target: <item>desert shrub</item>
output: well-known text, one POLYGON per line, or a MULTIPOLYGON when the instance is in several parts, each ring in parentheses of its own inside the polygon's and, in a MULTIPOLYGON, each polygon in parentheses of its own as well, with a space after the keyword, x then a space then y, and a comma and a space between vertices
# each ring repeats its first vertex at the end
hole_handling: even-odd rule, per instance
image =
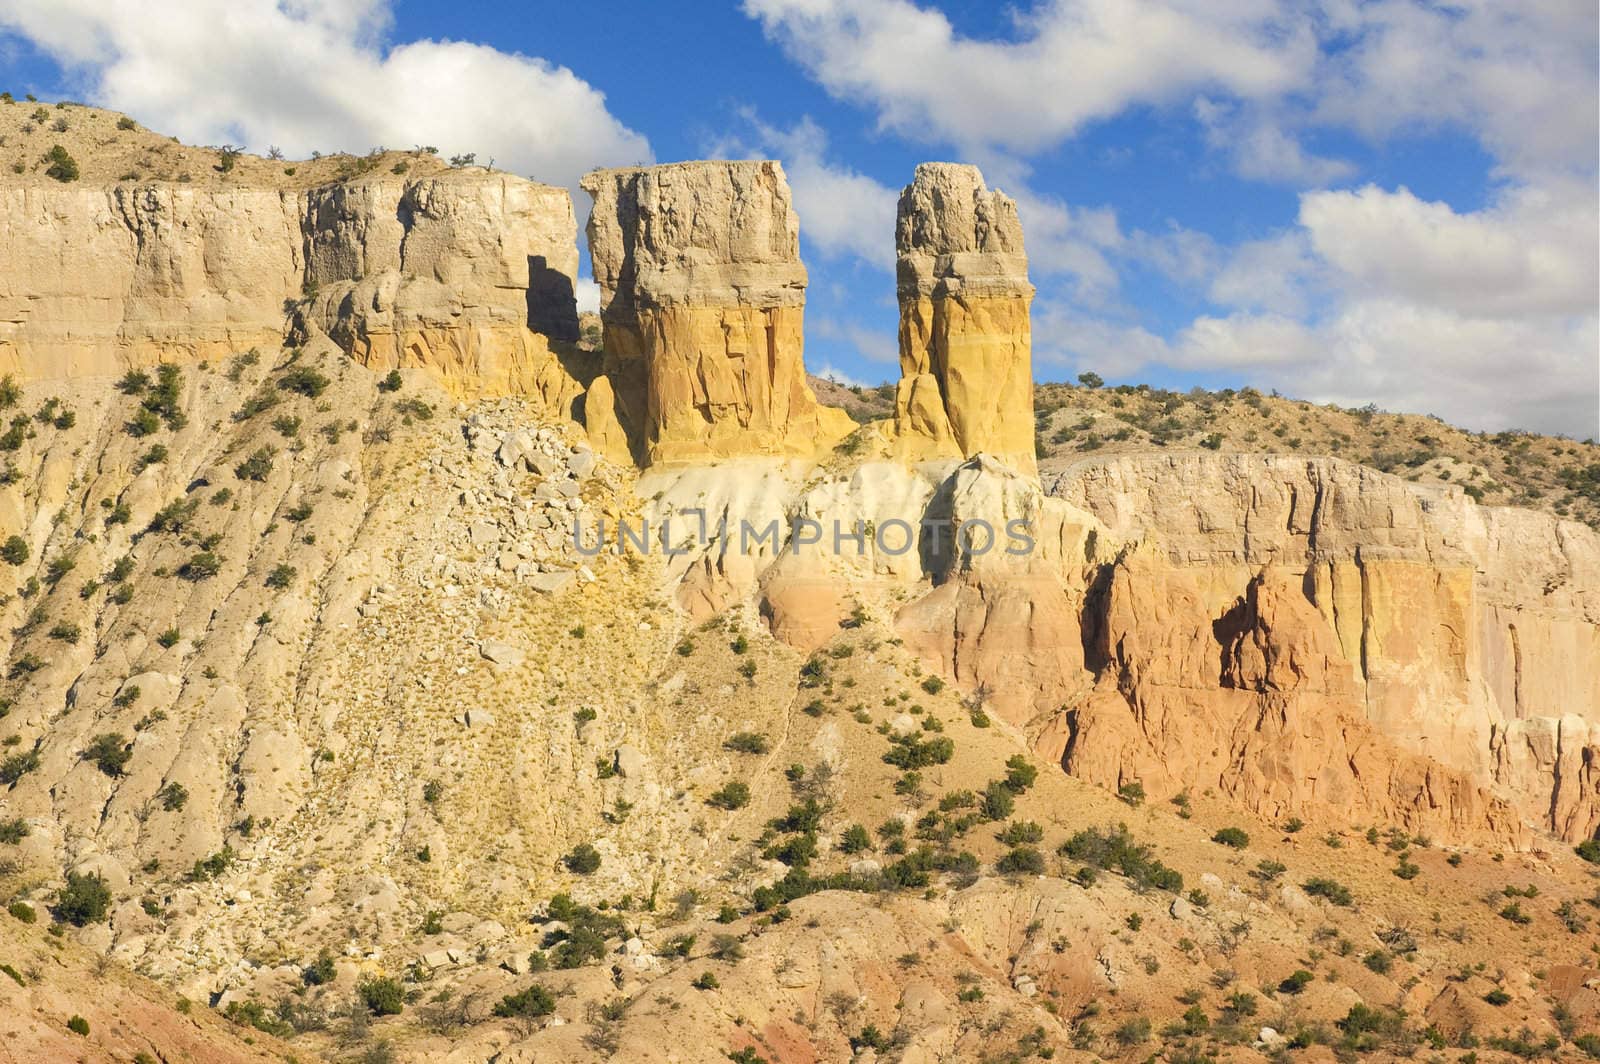
POLYGON ((0 764, 0 784, 13 785, 29 772, 38 768, 41 759, 36 748, 11 755, 0 764))
POLYGON ((83 752, 83 758, 95 763, 102 773, 113 778, 121 776, 131 756, 131 746, 120 732, 98 734, 83 752))
POLYGON ((85 1018, 80 1015, 74 1014, 67 1022, 67 1028, 74 1033, 80 1036, 88 1036, 90 1029, 89 1023, 85 1018))
POLYGON ((158 634, 156 638, 158 644, 164 648, 169 649, 175 646, 182 638, 179 630, 175 628, 169 628, 158 634))
POLYGON ((601 864, 601 854, 589 843, 580 843, 569 852, 564 859, 564 864, 568 870, 581 875, 588 875, 598 870, 601 864))
POLYGON ((61 919, 80 927, 104 921, 107 917, 112 899, 110 890, 100 873, 83 874, 69 871, 65 884, 58 893, 56 910, 61 919))
POLYGON ((1002 874, 1022 874, 1039 875, 1045 872, 1045 860, 1043 854, 1032 846, 1015 846, 996 863, 996 871, 1002 874))
POLYGON ((1031 844, 1041 842, 1044 834, 1042 827, 1034 821, 1012 821, 998 836, 999 841, 1006 845, 1015 846, 1021 844, 1031 844))
POLYGON ((1589 839, 1579 844, 1575 849, 1577 856, 1586 861, 1600 866, 1600 839, 1589 839))
POLYGON ((554 1011, 555 1005, 554 995, 544 987, 536 983, 519 992, 503 997, 493 1010, 495 1016, 506 1018, 536 1018, 548 1015, 554 1011))
POLYGON ((8 844, 13 845, 19 843, 29 835, 31 830, 27 821, 20 817, 14 817, 4 820, 0 820, 0 844, 8 844))
POLYGON ((1278 987, 1279 991, 1286 994, 1295 995, 1300 993, 1314 980, 1314 976, 1308 971, 1301 969, 1296 971, 1281 981, 1278 987))
POLYGON ((0 546, 0 559, 13 566, 21 566, 29 559, 31 552, 27 542, 19 535, 12 534, 0 546))
POLYGON ((35 909, 27 903, 19 900, 11 903, 8 908, 9 915, 25 924, 31 924, 37 921, 37 914, 35 909))
POLYGON ((275 452, 270 446, 263 446, 255 451, 247 458, 234 468, 237 479, 264 482, 272 469, 275 452))
POLYGON ((842 835, 839 845, 840 851, 848 855, 864 851, 870 849, 872 845, 870 834, 864 826, 858 823, 854 823, 849 826, 842 835))
POLYGON ((193 555, 179 567, 178 574, 183 579, 196 582, 216 576, 221 570, 222 559, 212 551, 206 549, 193 555))
POLYGON ((927 693, 931 695, 937 695, 943 690, 945 685, 943 680, 939 677, 930 675, 923 680, 921 684, 922 689, 927 693))
POLYGON ((402 387, 403 379, 398 369, 393 369, 377 383, 378 390, 382 392, 396 392, 402 387))
POLYGON ((302 972, 302 979, 307 985, 312 986, 324 985, 332 982, 336 975, 334 960, 330 953, 324 948, 313 962, 305 967, 302 972))
POLYGON ((1219 830, 1212 837, 1212 841, 1236 849, 1243 849, 1249 847, 1249 835, 1242 829, 1230 826, 1219 830))
POLYGON ((286 372, 276 383, 279 388, 312 398, 319 397, 331 383, 329 378, 309 366, 295 366, 286 372))
POLYGON ((709 804, 727 810, 735 810, 748 805, 751 795, 749 786, 742 781, 736 780, 728 783, 710 796, 708 800, 709 804))
POLYGON ((1302 883, 1302 889, 1310 896, 1324 898, 1334 904, 1345 907, 1353 906, 1353 895, 1349 889, 1337 881, 1326 877, 1315 877, 1302 883))
POLYGON ((948 763, 954 754, 954 741, 948 737, 940 735, 923 741, 914 735, 898 736, 891 739, 891 749, 882 757, 885 763, 906 770, 948 763))
POLYGON ((713 973, 707 971, 701 973, 691 984, 696 990, 708 991, 720 988, 720 982, 713 973))
POLYGON ((362 1003, 374 1016, 398 1015, 404 1008, 404 989, 400 980, 390 977, 371 977, 358 982, 357 993, 362 1003))
POLYGON ((80 169, 76 161, 62 145, 56 143, 46 155, 45 159, 49 164, 45 171, 46 175, 60 182, 66 183, 77 180, 80 175, 80 169))
POLYGON ((1362 959, 1364 966, 1375 973, 1382 975, 1388 974, 1392 967, 1392 956, 1385 950, 1374 950, 1367 953, 1362 959))
POLYGON ((1483 1000, 1492 1006, 1499 1007, 1506 1005, 1511 1001, 1511 996, 1507 992, 1500 988, 1495 988, 1483 996, 1483 1000))
POLYGON ((279 564, 271 570, 265 580, 265 586, 274 589, 284 589, 289 587, 293 582, 297 574, 297 569, 293 566, 286 564, 279 564))
POLYGON ((1125 825, 1119 825, 1112 830, 1086 829, 1073 835, 1059 850, 1063 855, 1095 867, 1118 872, 1141 886, 1152 887, 1177 893, 1182 891, 1183 876, 1156 859, 1147 845, 1137 843, 1125 825))
POLYGON ((988 820, 997 821, 1007 819, 1013 813, 1015 806, 1014 792, 1002 781, 998 780, 991 782, 985 790, 980 805, 983 814, 988 820))
POLYGON ((227 843, 221 850, 203 859, 196 860, 188 876, 189 881, 200 882, 216 879, 231 867, 237 854, 227 843))
POLYGON ((1006 764, 1007 774, 1004 780, 1005 786, 1016 795, 1024 793, 1035 783, 1038 773, 1037 767, 1029 761, 1025 755, 1017 754, 1009 758, 1006 764))
POLYGON ((726 749, 737 752, 756 755, 766 754, 770 749, 770 742, 766 736, 752 732, 738 732, 728 738, 723 744, 726 749))
POLYGON ((48 632, 49 637, 56 640, 72 644, 76 644, 81 638, 81 627, 75 622, 62 621, 55 624, 48 632))
POLYGON ((189 796, 186 788, 181 784, 174 781, 168 783, 158 791, 157 795, 166 811, 179 811, 183 809, 189 796))
POLYGON ((1117 794, 1118 798, 1131 806, 1138 806, 1144 802, 1146 794, 1141 782, 1135 781, 1121 785, 1118 789, 1117 794))

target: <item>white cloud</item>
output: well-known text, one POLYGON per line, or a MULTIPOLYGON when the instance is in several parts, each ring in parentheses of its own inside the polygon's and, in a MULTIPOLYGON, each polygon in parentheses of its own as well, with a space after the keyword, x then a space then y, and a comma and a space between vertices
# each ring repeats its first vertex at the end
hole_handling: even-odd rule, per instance
POLYGON ((905 135, 954 143, 975 156, 983 145, 1024 153, 1046 148, 1078 132, 1086 123, 1118 114, 1132 105, 1164 105, 1198 90, 1218 88, 1244 98, 1277 96, 1305 85, 1317 55, 1316 41, 1306 20, 1284 18, 1277 5, 1266 0, 1218 4, 1200 0, 1059 0, 1015 16, 1018 41, 985 41, 959 35, 943 13, 902 0, 745 0, 744 9, 786 53, 840 99, 864 100, 878 108, 880 126, 905 135))
POLYGON ((579 312, 600 313, 601 291, 599 285, 591 278, 579 277, 576 282, 575 289, 576 308, 579 312))
POLYGON ((870 387, 865 381, 850 375, 829 363, 825 363, 814 371, 814 375, 823 379, 848 387, 870 387))
POLYGON ((816 315, 808 319, 807 331, 813 338, 832 340, 850 345, 861 358, 874 363, 896 363, 899 357, 897 336, 882 332, 849 320, 843 320, 821 315, 816 315))
POLYGON ((1245 242, 1233 248, 1225 261, 1211 276, 1207 293, 1209 301, 1223 307, 1262 310, 1296 317, 1304 313, 1312 299, 1311 286, 1322 279, 1324 268, 1313 254, 1307 234, 1299 229, 1265 239, 1245 242))
POLYGON ((1355 173, 1355 167, 1347 161, 1320 157, 1306 151, 1297 137, 1286 130, 1283 122, 1201 97, 1195 102, 1194 113, 1203 128, 1208 146, 1228 156, 1236 173, 1246 179, 1304 187, 1324 185, 1350 177, 1355 173))
POLYGON ((92 101, 129 112, 151 127, 197 143, 242 142, 257 152, 275 144, 290 154, 431 143, 446 153, 475 152, 479 161, 570 187, 592 166, 649 161, 649 143, 607 112, 604 95, 563 66, 470 43, 424 40, 384 49, 391 0, 288 0, 151 0, 138 4, 83 0, 7 0, 0 8, 0 25, 25 37, 65 66, 92 101))
POLYGON ((1600 206, 1591 187, 1568 185, 1510 189, 1499 202, 1482 211, 1460 214, 1444 203, 1423 201, 1403 187, 1391 193, 1370 185, 1356 191, 1317 192, 1302 196, 1299 218, 1316 252, 1338 271, 1343 285, 1360 294, 1411 300, 1473 316, 1504 316, 1550 314, 1593 314, 1600 280, 1595 237, 1600 230, 1600 206))

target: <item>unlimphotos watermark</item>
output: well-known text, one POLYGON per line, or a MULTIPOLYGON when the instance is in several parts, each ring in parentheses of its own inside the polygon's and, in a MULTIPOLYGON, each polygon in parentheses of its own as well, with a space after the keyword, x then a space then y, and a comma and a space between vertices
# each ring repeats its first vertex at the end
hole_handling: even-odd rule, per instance
POLYGON ((808 517, 770 518, 762 522, 722 517, 712 526, 703 510, 687 509, 674 516, 661 519, 654 527, 648 519, 616 521, 609 538, 605 518, 587 530, 576 516, 572 526, 572 546, 578 553, 591 558, 609 550, 615 553, 662 554, 671 557, 703 553, 713 549, 719 554, 778 554, 790 549, 797 554, 809 551, 865 555, 870 547, 884 556, 902 556, 914 550, 942 553, 951 545, 966 555, 981 556, 996 550, 1015 556, 1031 554, 1036 546, 1030 521, 1011 518, 1000 528, 980 517, 953 524, 950 520, 892 518, 882 521, 824 522, 808 517))

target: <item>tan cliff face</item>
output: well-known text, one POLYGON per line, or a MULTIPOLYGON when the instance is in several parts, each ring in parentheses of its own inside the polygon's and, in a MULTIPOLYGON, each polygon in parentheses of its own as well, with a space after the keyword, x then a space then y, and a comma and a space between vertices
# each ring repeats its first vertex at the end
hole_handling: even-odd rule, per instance
POLYGON ((1022 471, 1034 470, 1030 312, 1032 295, 1021 229, 1014 203, 1000 192, 988 190, 976 166, 924 162, 899 197, 896 237, 901 379, 896 394, 895 433, 905 454, 968 457, 987 452, 1022 471))
POLYGON ((31 378, 111 375, 161 361, 199 362, 325 332, 358 361, 379 370, 398 366, 428 369, 458 394, 537 394, 568 411, 587 372, 572 345, 578 334, 573 289, 577 257, 571 200, 564 190, 477 168, 410 176, 386 172, 304 188, 246 185, 27 183, 0 188, 0 370, 31 378))
POLYGON ((592 438, 614 456, 631 456, 642 465, 700 461, 741 454, 810 455, 830 447, 853 427, 844 413, 819 406, 807 383, 802 362, 805 269, 799 258, 798 225, 781 165, 774 162, 692 162, 645 168, 598 171, 587 176, 582 185, 595 199, 587 233, 603 308, 605 374, 585 397, 585 416, 592 438))
POLYGON ((576 225, 567 191, 500 173, 453 171, 415 181, 386 175, 314 190, 308 196, 306 285, 310 298, 302 320, 325 332, 358 361, 374 369, 428 368, 458 394, 540 394, 559 412, 570 413, 583 370, 572 346, 578 335, 573 283, 577 272, 576 225))

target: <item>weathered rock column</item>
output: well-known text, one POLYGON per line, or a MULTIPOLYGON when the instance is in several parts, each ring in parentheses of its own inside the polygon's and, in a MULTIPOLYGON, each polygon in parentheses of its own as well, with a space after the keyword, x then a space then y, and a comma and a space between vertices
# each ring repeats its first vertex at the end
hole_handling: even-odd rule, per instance
POLYGON ((970 457, 983 451, 1024 472, 1035 470, 1029 309, 1034 290, 1028 279, 1022 232, 1013 200, 987 188, 976 166, 924 162, 900 196, 897 217, 900 378, 896 400, 895 434, 905 455, 970 457))
POLYGON ((809 455, 833 445, 854 427, 844 412, 820 406, 804 378, 802 327, 807 272, 798 255, 798 224, 781 164, 770 161, 697 162, 607 170, 587 174, 581 186, 596 199, 587 232, 596 280, 602 292, 605 370, 585 397, 585 418, 592 440, 613 455, 647 466, 751 454, 809 455))

